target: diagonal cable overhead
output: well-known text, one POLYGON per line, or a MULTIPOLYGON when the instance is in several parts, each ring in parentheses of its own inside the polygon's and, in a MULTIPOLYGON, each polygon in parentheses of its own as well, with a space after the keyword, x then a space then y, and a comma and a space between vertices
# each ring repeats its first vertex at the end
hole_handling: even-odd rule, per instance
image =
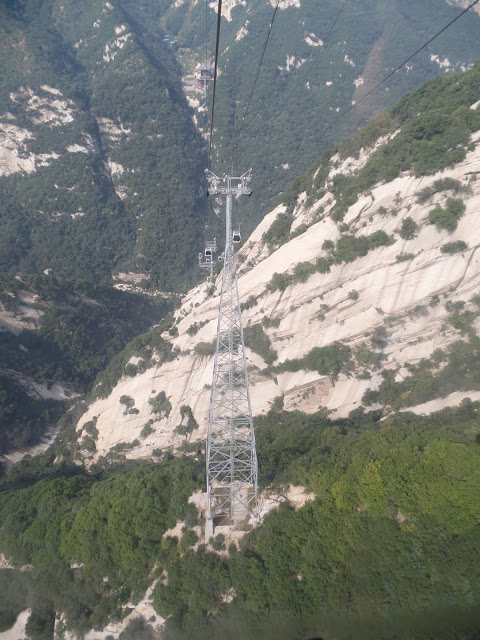
POLYGON ((322 136, 333 127, 346 116, 353 111, 373 93, 389 79, 432 42, 443 33, 480 1, 480 0, 474 0, 460 13, 434 35, 386 76, 351 106, 342 114, 331 123, 327 125, 321 133, 322 136))
POLYGON ((213 141, 214 119, 215 102, 217 78, 218 67, 219 47, 220 38, 221 22, 222 0, 218 0, 217 15, 216 45, 215 48, 214 75, 211 118, 208 157, 208 168, 211 162, 212 147, 213 141))
POLYGON ((273 11, 272 17, 270 21, 269 26, 264 44, 255 77, 249 97, 241 120, 240 127, 236 135, 232 155, 235 153, 245 122, 256 86, 268 44, 279 5, 280 0, 277 1, 273 11))
POLYGON ((324 45, 327 43, 332 33, 346 6, 349 1, 350 0, 344 0, 344 2, 342 6, 332 24, 324 40, 324 45))
MULTIPOLYGON (((235 138, 232 154, 232 159, 240 140, 240 137, 243 131, 249 110, 253 95, 255 91, 261 68, 263 64, 264 58, 279 6, 280 0, 277 0, 272 15, 259 62, 254 80, 240 124, 238 132, 234 134, 235 138)), ((324 40, 323 44, 325 45, 329 39, 335 27, 344 11, 349 0, 344 0, 344 1, 331 26, 324 40)))

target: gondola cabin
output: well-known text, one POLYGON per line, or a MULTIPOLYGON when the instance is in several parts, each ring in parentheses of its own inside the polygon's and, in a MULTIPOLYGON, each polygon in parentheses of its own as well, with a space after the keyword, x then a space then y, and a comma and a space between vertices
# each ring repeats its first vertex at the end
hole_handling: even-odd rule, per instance
POLYGON ((232 239, 233 243, 240 243, 241 241, 241 236, 240 231, 234 231, 233 234, 232 239))
POLYGON ((216 238, 213 239, 213 240, 205 242, 205 248, 204 252, 206 258, 211 260, 213 257, 213 253, 217 251, 217 247, 216 238))

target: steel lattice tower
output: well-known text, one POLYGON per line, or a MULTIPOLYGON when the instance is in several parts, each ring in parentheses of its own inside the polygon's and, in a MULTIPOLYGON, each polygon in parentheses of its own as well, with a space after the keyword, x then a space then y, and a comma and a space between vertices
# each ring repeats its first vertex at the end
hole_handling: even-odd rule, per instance
POLYGON ((234 234, 232 227, 232 195, 251 195, 248 185, 251 179, 251 170, 239 177, 223 175, 222 179, 206 169, 206 175, 209 186, 209 195, 226 195, 226 241, 217 333, 217 337, 209 415, 206 455, 207 475, 207 508, 206 541, 214 534, 214 526, 220 523, 227 525, 238 524, 250 516, 258 517, 257 478, 257 460, 246 363, 234 250, 234 234))

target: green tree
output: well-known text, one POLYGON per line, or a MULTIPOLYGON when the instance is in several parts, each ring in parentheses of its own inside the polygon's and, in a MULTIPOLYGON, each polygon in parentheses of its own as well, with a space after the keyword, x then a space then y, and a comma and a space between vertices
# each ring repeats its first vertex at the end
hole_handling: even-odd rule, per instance
POLYGON ((409 240, 413 239, 416 235, 418 227, 414 220, 410 217, 403 219, 399 234, 403 240, 409 240))

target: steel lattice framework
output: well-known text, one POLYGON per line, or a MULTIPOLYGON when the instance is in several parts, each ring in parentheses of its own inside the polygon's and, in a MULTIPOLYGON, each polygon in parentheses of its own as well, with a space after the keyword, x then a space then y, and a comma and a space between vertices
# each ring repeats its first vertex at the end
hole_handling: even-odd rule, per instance
POLYGON ((209 195, 226 195, 226 242, 217 333, 217 338, 209 416, 207 442, 207 512, 206 541, 213 535, 215 524, 238 524, 250 516, 258 517, 257 480, 257 461, 241 317, 232 230, 232 195, 251 195, 248 185, 251 179, 251 170, 239 177, 225 176, 221 178, 207 170, 206 174, 209 185, 209 195))

